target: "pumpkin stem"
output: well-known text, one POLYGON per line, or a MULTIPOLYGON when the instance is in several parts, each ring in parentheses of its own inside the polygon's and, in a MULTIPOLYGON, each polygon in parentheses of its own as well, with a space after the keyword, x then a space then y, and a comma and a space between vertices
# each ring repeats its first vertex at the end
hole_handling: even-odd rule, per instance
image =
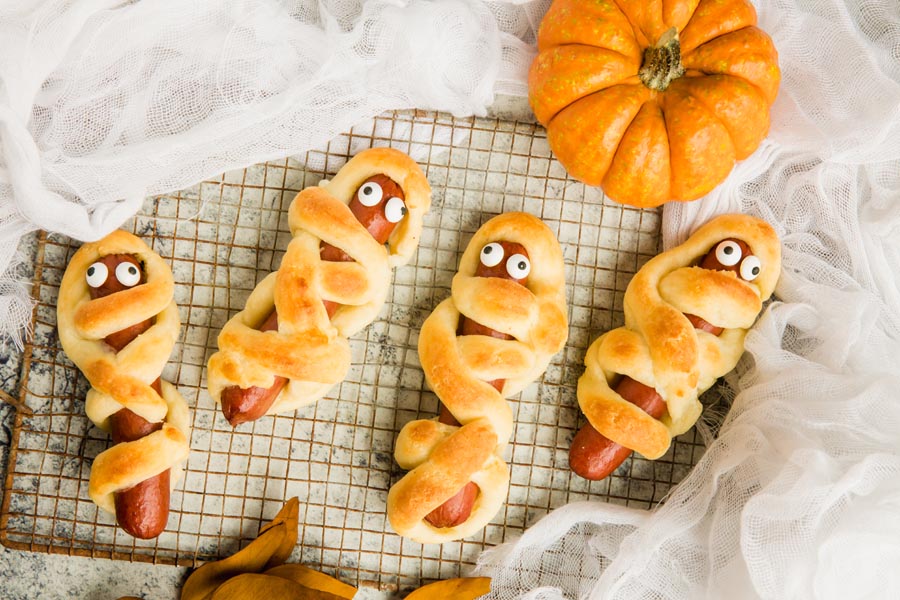
POLYGON ((677 28, 672 27, 662 35, 656 45, 644 49, 643 63, 639 72, 639 76, 643 84, 652 89, 659 91, 663 91, 676 79, 684 74, 685 70, 681 62, 680 45, 677 28))

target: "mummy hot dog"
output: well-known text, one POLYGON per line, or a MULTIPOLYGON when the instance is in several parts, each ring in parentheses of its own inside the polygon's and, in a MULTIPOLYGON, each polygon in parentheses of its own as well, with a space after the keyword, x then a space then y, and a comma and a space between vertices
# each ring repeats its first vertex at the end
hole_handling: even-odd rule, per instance
MULTIPOLYGON (((530 264, 527 249, 519 243, 503 241, 489 243, 481 249, 480 261, 475 271, 475 277, 492 277, 510 280, 527 287, 530 264)), ((425 518, 428 523, 439 529, 458 526, 467 520, 478 494, 478 486, 470 481, 455 495, 430 513, 425 518)), ((512 336, 490 328, 462 315, 459 320, 459 336, 482 335, 503 340, 512 340, 512 336)), ((462 425, 442 403, 438 422, 454 426, 462 425)), ((499 392, 502 392, 505 379, 495 379, 487 382, 499 392)))
POLYGON ((406 263, 416 248, 424 215, 430 206, 430 187, 418 165, 402 152, 384 147, 362 151, 347 163, 330 182, 300 192, 290 206, 289 222, 293 237, 278 271, 267 276, 252 292, 244 309, 227 322, 218 338, 219 351, 211 356, 208 367, 208 385, 211 396, 222 405, 224 416, 234 426, 266 415, 293 410, 317 400, 345 376, 351 362, 348 337, 368 325, 382 307, 390 284, 392 267, 406 263))
POLYGON ((391 488, 388 498, 388 516, 395 531, 421 543, 441 542, 466 537, 478 531, 496 514, 505 499, 509 477, 508 467, 501 457, 512 432, 512 411, 504 398, 516 394, 543 372, 552 356, 562 348, 567 337, 567 326, 562 253, 556 238, 540 220, 523 213, 508 213, 491 219, 478 230, 466 250, 452 284, 451 297, 438 305, 422 326, 419 342, 419 353, 426 380, 442 403, 441 415, 437 419, 409 422, 399 433, 394 455, 400 467, 411 471, 391 488))
POLYGON ((180 322, 173 298, 174 284, 168 265, 141 240, 124 231, 115 231, 104 239, 83 246, 74 255, 61 281, 57 312, 60 341, 66 353, 83 372, 92 386, 86 398, 86 414, 97 426, 109 432, 116 445, 97 456, 91 468, 89 495, 102 509, 115 514, 120 527, 137 538, 157 537, 167 525, 170 492, 181 476, 181 465, 189 453, 188 407, 175 388, 159 377, 179 334, 180 322))
POLYGON ((743 351, 744 336, 773 290, 780 273, 780 243, 773 229, 766 222, 744 215, 722 215, 703 226, 684 243, 650 260, 634 277, 626 290, 624 302, 625 326, 606 333, 592 344, 585 357, 586 370, 578 385, 578 403, 589 421, 575 437, 570 452, 570 465, 576 473, 589 479, 601 479, 613 472, 634 450, 653 460, 666 452, 673 436, 686 432, 699 418, 702 408, 698 396, 736 365, 743 351))

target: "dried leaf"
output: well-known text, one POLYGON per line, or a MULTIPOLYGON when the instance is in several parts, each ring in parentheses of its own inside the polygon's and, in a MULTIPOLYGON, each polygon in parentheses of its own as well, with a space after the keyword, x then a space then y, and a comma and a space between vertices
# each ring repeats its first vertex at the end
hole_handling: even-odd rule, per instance
POLYGON ((181 600, 208 600, 216 589, 230 578, 245 573, 258 573, 266 569, 283 563, 289 556, 297 541, 299 502, 297 498, 291 498, 276 516, 271 523, 262 528, 259 536, 244 549, 231 556, 219 561, 205 564, 192 573, 185 583, 181 595, 181 600))
POLYGON ((288 563, 268 570, 263 574, 288 579, 311 589, 327 592, 345 600, 351 600, 356 593, 357 589, 323 573, 298 564, 288 563))
POLYGON ((283 564, 289 557, 297 543, 299 520, 299 501, 297 497, 290 498, 270 524, 261 529, 260 534, 264 533, 271 528, 280 523, 284 523, 287 533, 283 539, 281 544, 273 553, 267 562, 263 570, 268 569, 283 564))
POLYGON ((480 578, 462 578, 440 581, 420 588, 407 596, 405 600, 442 600, 450 598, 454 600, 472 600, 490 592, 490 578, 484 577, 480 578))
POLYGON ((264 569, 267 563, 275 551, 279 549, 286 535, 286 529, 283 523, 269 529, 245 548, 232 556, 219 561, 205 564, 192 573, 185 583, 181 596, 181 600, 207 600, 218 587, 230 578, 245 573, 256 573, 264 569))
POLYGON ((210 600, 343 600, 343 597, 321 591, 308 588, 285 578, 261 574, 251 574, 247 573, 233 578, 221 585, 212 596, 210 600))

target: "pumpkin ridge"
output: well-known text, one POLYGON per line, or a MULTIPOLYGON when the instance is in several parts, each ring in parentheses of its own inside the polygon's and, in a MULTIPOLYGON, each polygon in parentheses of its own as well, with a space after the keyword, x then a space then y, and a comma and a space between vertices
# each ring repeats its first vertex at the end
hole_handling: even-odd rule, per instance
MULTIPOLYGON (((608 185, 607 180, 620 152, 622 146, 629 137, 629 132, 639 118, 645 107, 650 106, 655 107, 664 132, 666 129, 665 115, 659 102, 657 93, 651 91, 651 96, 641 106, 624 131, 617 145, 615 153, 608 169, 603 178, 603 188, 605 194, 608 185)), ((612 194, 606 194, 609 198, 621 203, 626 203, 640 208, 657 207, 665 201, 652 200, 648 199, 646 194, 635 196, 622 196, 628 198, 628 201, 620 200, 612 194)), ((666 190, 670 189, 672 184, 671 155, 671 148, 667 135, 664 139, 667 150, 667 161, 666 177, 660 180, 660 184, 665 180, 666 190)))
MULTIPOLYGON (((721 126, 725 132, 726 138, 732 149, 731 168, 724 173, 726 177, 731 170, 736 154, 734 141, 729 130, 722 122, 716 114, 707 107, 706 103, 702 102, 693 95, 683 90, 685 86, 681 85, 670 94, 663 94, 670 102, 678 102, 670 99, 680 95, 682 102, 673 106, 683 105, 685 100, 691 100, 696 104, 690 108, 698 109, 707 116, 711 117, 710 122, 721 126)), ((669 136, 670 164, 674 166, 671 171, 672 177, 670 184, 672 188, 680 187, 675 185, 676 165, 678 161, 673 160, 673 148, 677 145, 673 142, 678 138, 670 132, 669 136)), ((677 195, 672 198, 679 201, 688 201, 697 199, 711 191, 716 186, 712 186, 704 192, 699 193, 694 189, 686 195, 677 195)), ((666 113, 668 102, 662 101, 660 105, 668 132, 668 119, 666 113)), ((693 177, 685 181, 695 181, 691 188, 696 188, 697 184, 693 177)), ((711 168, 710 163, 715 161, 706 160, 707 168, 711 168)), ((716 185, 724 180, 723 176, 716 185)), ((722 155, 710 157, 714 159, 722 155)))
POLYGON ((708 44, 720 39, 720 38, 754 27, 759 28, 754 25, 746 25, 742 27, 722 33, 705 41, 699 45, 682 52, 681 58, 684 62, 694 53, 699 49, 708 44))
MULTIPOLYGON (((626 126, 622 130, 622 134, 618 138, 614 151, 610 154, 611 158, 608 166, 600 178, 601 182, 605 178, 612 165, 614 159, 619 150, 627 132, 637 117, 644 103, 642 103, 634 113, 626 126)), ((593 93, 599 93, 605 90, 599 90, 593 93)), ((645 102, 653 100, 646 100, 645 102)))
POLYGON ((552 122, 557 116, 568 108, 577 103, 596 94, 601 93, 617 86, 626 85, 633 85, 637 84, 642 85, 636 73, 633 75, 628 76, 621 80, 611 84, 606 87, 594 90, 576 98, 559 109, 544 125, 545 129, 549 127, 552 122))
MULTIPOLYGON (((554 119, 572 105, 582 100, 609 90, 614 87, 624 85, 636 85, 634 84, 642 85, 639 80, 635 82, 626 80, 637 78, 635 76, 631 76, 620 82, 616 83, 604 88, 596 90, 574 100, 558 111, 548 122, 544 129, 549 128, 554 119)), ((629 127, 634 118, 633 117, 629 122, 629 127)))
POLYGON ((628 12, 623 9, 619 1, 620 0, 612 0, 613 3, 620 12, 625 18, 631 27, 642 53, 645 48, 651 45, 650 39, 647 35, 632 19, 628 12))
POLYGON ((537 35, 537 49, 539 54, 550 48, 576 43, 580 43, 610 50, 622 54, 632 61, 640 63, 642 50, 638 41, 634 35, 633 27, 619 7, 613 0, 594 0, 594 3, 583 4, 584 0, 554 0, 541 23, 537 35), (585 20, 580 19, 581 11, 585 11, 585 20))
POLYGON ((587 44, 580 42, 569 42, 567 43, 556 44, 544 50, 548 50, 551 48, 559 48, 573 46, 581 46, 604 50, 622 57, 627 61, 633 61, 633 58, 623 53, 599 44, 587 44))
POLYGON ((663 128, 666 132, 668 152, 669 162, 669 194, 671 197, 671 191, 674 185, 675 172, 672 167, 673 161, 671 140, 669 139, 668 130, 669 132, 666 111, 663 103, 656 99, 660 110, 663 128))
MULTIPOLYGON (((640 112, 640 108, 643 104, 652 99, 647 99, 640 103, 634 113, 623 128, 620 136, 618 136, 615 146, 615 150, 609 154, 610 158, 609 163, 601 175, 596 178, 599 182, 595 185, 600 185, 600 181, 605 177, 619 148, 626 133, 640 112)), ((598 95, 610 92, 613 88, 627 85, 641 88, 651 93, 654 93, 643 86, 639 80, 628 84, 618 84, 605 89, 599 90, 581 98, 580 100, 589 99, 598 95)), ((565 109, 560 111, 547 123, 546 128, 548 132, 548 142, 550 138, 549 131, 557 117, 565 112, 565 109)), ((567 108, 577 103, 577 101, 570 104, 567 108)))
POLYGON ((608 166, 601 179, 604 179, 609 171, 616 156, 629 129, 637 118, 643 104, 654 99, 650 99, 641 104, 628 122, 628 124, 623 128, 621 136, 619 136, 615 149, 612 153, 610 163, 608 166))
MULTIPOLYGON (((766 32, 761 29, 756 25, 748 25, 738 29, 724 33, 709 40, 698 46, 687 53, 682 55, 682 64, 690 62, 693 54, 698 52, 709 44, 713 43, 724 37, 737 34, 750 30, 755 30, 763 34, 771 43, 771 39, 766 32)), ((753 81, 738 74, 730 73, 719 71, 711 71, 694 67, 686 68, 688 70, 698 72, 706 76, 719 75, 726 75, 737 78, 746 82, 760 92, 770 105, 774 102, 774 96, 770 97, 766 90, 753 81)), ((774 60, 775 67, 780 70, 776 57, 774 60)), ((761 55, 763 52, 757 52, 761 55)))
MULTIPOLYGON (((738 142, 741 138, 732 133, 732 128, 728 122, 724 120, 717 115, 715 110, 702 95, 697 95, 690 85, 684 86, 687 94, 701 105, 718 121, 723 125, 734 145, 737 157, 738 142)), ((751 82, 744 78, 739 76, 725 73, 714 73, 707 76, 712 77, 719 77, 725 80, 732 79, 739 82, 743 82, 755 91, 765 103, 765 95, 760 88, 751 82)), ((742 157, 737 160, 743 160, 742 157)))
MULTIPOLYGON (((682 61, 686 61, 689 57, 700 49, 709 44, 721 39, 723 37, 747 30, 752 28, 759 29, 758 25, 746 25, 744 26, 730 31, 724 32, 718 35, 687 51, 682 53, 682 61)), ((717 73, 704 71, 699 69, 695 69, 708 75, 717 73)))
POLYGON ((679 33, 681 34, 687 33, 686 37, 682 35, 684 43, 682 44, 683 56, 687 56, 690 52, 714 39, 742 29, 749 26, 756 26, 758 21, 755 8, 751 2, 744 2, 749 14, 733 14, 717 15, 721 18, 716 19, 716 23, 721 26, 728 22, 730 16, 737 21, 735 28, 723 31, 714 37, 706 40, 699 44, 692 45, 696 36, 694 30, 698 28, 703 29, 699 21, 711 18, 709 12, 715 13, 717 9, 706 5, 711 3, 707 0, 701 0, 691 16, 689 21, 679 33), (703 10, 710 11, 703 14, 703 10))
MULTIPOLYGON (((562 44, 548 48, 536 58, 529 70, 529 101, 539 122, 546 126, 561 112, 575 103, 593 94, 618 85, 628 84, 638 76, 639 63, 635 63, 634 59, 622 53, 604 47, 578 43, 562 44), (532 96, 535 85, 534 74, 539 72, 542 76, 547 71, 542 65, 536 69, 536 65, 549 57, 554 60, 561 59, 568 62, 571 57, 561 55, 557 53, 561 48, 576 49, 582 49, 588 54, 602 52, 610 58, 617 57, 622 59, 623 72, 617 74, 621 79, 611 79, 603 83, 602 87, 592 86, 585 91, 580 91, 576 94, 565 94, 567 102, 555 110, 548 106, 542 106, 538 111, 532 101, 532 96), (550 114, 550 117, 542 118, 543 114, 550 114)), ((541 88, 545 88, 546 83, 542 82, 541 88)), ((546 81, 553 81, 552 77, 546 81)))
MULTIPOLYGON (((717 115, 714 109, 710 107, 708 103, 700 96, 692 92, 690 86, 685 86, 685 93, 700 104, 703 108, 713 119, 715 121, 722 125, 722 126, 727 133, 734 147, 737 147, 735 136, 732 133, 731 127, 717 115)), ((663 110, 663 116, 665 119, 665 110, 663 110)), ((736 78, 740 80, 744 78, 736 78)))

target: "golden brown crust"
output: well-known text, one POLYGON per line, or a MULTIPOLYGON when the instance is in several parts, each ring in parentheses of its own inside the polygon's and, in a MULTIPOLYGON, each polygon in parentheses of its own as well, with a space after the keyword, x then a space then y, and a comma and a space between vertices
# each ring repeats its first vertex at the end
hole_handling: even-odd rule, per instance
MULTIPOLYGON (((427 515, 443 503, 445 499, 453 496, 483 468, 487 457, 492 456, 498 442, 496 433, 488 421, 474 421, 460 428, 444 425, 443 428, 452 429, 446 437, 438 435, 439 443, 420 431, 428 424, 441 425, 431 421, 418 422, 408 436, 414 439, 417 453, 422 448, 430 448, 430 452, 424 462, 390 489, 388 504, 406 508, 391 512, 391 525, 398 531, 414 531, 421 523, 423 515, 427 515)), ((487 493, 495 490, 497 486, 490 486, 487 493)), ((403 464, 413 464, 405 460, 403 464)))
POLYGON ((161 380, 161 396, 152 388, 169 358, 181 326, 174 300, 174 281, 168 265, 140 239, 124 231, 115 231, 100 241, 83 245, 71 259, 60 285, 57 312, 60 341, 66 353, 85 375, 92 387, 86 398, 86 415, 100 428, 109 431, 109 418, 124 407, 152 423, 164 423, 162 429, 137 441, 116 445, 103 452, 95 459, 91 470, 89 495, 104 510, 115 514, 114 494, 170 469, 174 472, 170 480, 173 486, 180 480, 181 466, 188 454, 189 417, 187 405, 172 384, 161 380), (87 268, 102 257, 117 254, 131 255, 137 258, 144 270, 146 283, 93 300, 85 277, 87 268), (153 323, 147 330, 117 352, 104 341, 105 336, 151 318, 153 323))
POLYGON ((648 458, 659 458, 668 448, 672 437, 692 427, 702 411, 698 397, 718 378, 734 368, 742 353, 744 336, 773 290, 780 273, 780 243, 772 227, 763 221, 744 215, 723 215, 712 220, 697 231, 683 244, 657 256, 640 269, 627 288, 624 302, 625 326, 606 333, 592 344, 585 357, 586 372, 579 381, 578 394, 579 404, 593 427, 610 440, 639 452, 648 458), (761 264, 760 276, 750 282, 740 279, 732 272, 706 270, 693 266, 719 242, 728 238, 739 239, 747 243, 761 264), (618 375, 626 375, 656 390, 666 403, 667 411, 660 422, 618 395, 612 388, 618 375), (684 314, 693 314, 724 330, 718 337, 695 328, 684 314))
POLYGON ((211 356, 208 366, 208 389, 218 403, 225 387, 271 387, 277 376, 288 379, 267 414, 290 411, 314 402, 345 377, 350 365, 350 347, 347 338, 369 324, 382 308, 390 285, 392 267, 407 262, 415 249, 430 202, 430 188, 419 166, 404 153, 386 147, 362 151, 341 168, 332 181, 300 191, 289 208, 289 223, 293 237, 278 270, 261 281, 252 292, 244 308, 225 324, 218 338, 219 351, 211 356), (387 247, 378 243, 353 214, 348 206, 360 185, 371 176, 384 173, 402 187, 408 212, 391 235, 387 247), (341 250, 354 260, 346 262, 321 261, 320 248, 323 242, 341 250), (278 330, 261 332, 256 329, 276 309, 278 316, 278 330), (329 320, 324 301, 341 305, 329 320))
POLYGON ((419 338, 419 355, 427 383, 461 426, 449 425, 426 420, 409 422, 399 434, 394 452, 399 465, 411 471, 392 488, 388 497, 388 516, 395 531, 421 543, 441 542, 466 537, 483 528, 502 506, 508 486, 509 468, 500 457, 512 433, 512 410, 504 398, 517 393, 545 370, 550 358, 564 346, 567 335, 563 255, 554 234, 539 219, 524 213, 507 213, 491 219, 480 228, 468 245, 452 283, 452 297, 440 303, 424 323, 419 338), (498 241, 518 243, 526 249, 532 265, 526 286, 496 277, 474 277, 484 245, 498 241), (436 528, 424 518, 471 481, 480 488, 469 519, 456 527, 436 528), (462 316, 481 325, 512 336, 509 340, 483 335, 456 336, 462 316), (487 381, 505 380, 501 394, 487 381))

